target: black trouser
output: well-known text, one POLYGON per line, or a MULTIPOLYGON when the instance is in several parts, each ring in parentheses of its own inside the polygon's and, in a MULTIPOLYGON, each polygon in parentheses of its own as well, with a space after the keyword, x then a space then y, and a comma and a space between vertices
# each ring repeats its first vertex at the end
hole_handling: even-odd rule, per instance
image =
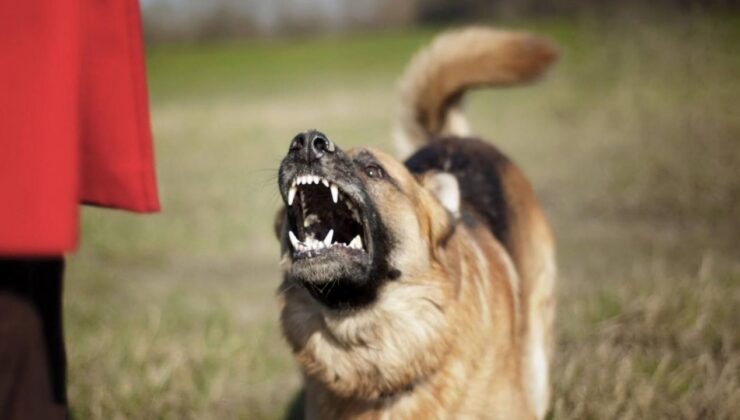
POLYGON ((63 335, 62 300, 64 261, 62 257, 54 258, 0 259, 0 418, 62 418, 66 409, 66 359, 63 335))

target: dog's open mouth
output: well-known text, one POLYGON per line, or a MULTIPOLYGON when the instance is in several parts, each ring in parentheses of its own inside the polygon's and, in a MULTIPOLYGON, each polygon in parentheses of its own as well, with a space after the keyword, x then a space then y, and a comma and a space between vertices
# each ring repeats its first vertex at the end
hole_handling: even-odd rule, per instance
POLYGON ((288 192, 288 209, 289 237, 293 259, 311 259, 322 256, 359 255, 367 253, 367 238, 360 206, 335 183, 321 176, 312 174, 305 174, 294 177, 288 192))

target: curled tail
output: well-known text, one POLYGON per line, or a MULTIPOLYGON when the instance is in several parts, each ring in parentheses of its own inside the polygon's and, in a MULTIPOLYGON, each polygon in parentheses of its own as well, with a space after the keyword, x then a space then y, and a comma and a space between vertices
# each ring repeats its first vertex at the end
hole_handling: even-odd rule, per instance
POLYGON ((557 53, 553 44, 542 38, 523 32, 507 31, 476 27, 443 33, 413 58, 400 81, 401 107, 395 133, 401 150, 405 155, 437 137, 444 135, 454 135, 465 136, 470 134, 468 124, 460 108, 463 95, 468 89, 486 86, 506 86, 532 81, 542 74, 556 58, 557 53))

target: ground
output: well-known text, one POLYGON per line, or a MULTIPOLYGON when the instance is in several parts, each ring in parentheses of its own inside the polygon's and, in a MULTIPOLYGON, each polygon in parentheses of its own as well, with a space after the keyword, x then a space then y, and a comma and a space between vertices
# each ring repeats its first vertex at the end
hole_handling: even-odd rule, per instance
MULTIPOLYGON (((552 418, 733 418, 740 412, 740 146, 740 113, 736 112, 740 89, 740 16, 693 15, 678 17, 598 17, 509 23, 551 37, 562 46, 562 59, 541 84, 477 93, 467 103, 475 131, 495 142, 528 172, 557 235, 559 266, 557 340, 552 418)), ((276 184, 277 166, 295 132, 318 127, 343 148, 367 143, 393 152, 390 130, 395 104, 394 84, 410 54, 440 30, 429 28, 325 38, 303 38, 148 48, 148 67, 159 181, 164 212, 146 217, 96 209, 85 209, 82 246, 70 259, 65 294, 71 405, 78 418, 280 418, 301 382, 277 323, 278 248, 270 226, 280 200, 276 184)))

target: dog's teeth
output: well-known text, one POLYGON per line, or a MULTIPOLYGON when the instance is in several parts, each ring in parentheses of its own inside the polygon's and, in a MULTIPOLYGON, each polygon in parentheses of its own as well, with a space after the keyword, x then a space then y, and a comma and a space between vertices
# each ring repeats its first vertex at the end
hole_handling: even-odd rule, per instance
POLYGON ((338 201, 338 188, 336 185, 332 184, 331 184, 330 188, 333 202, 336 204, 338 201))
POLYGON ((329 182, 325 179, 321 179, 321 183, 326 187, 328 188, 329 186, 329 182))
POLYGON ((320 181, 320 180, 319 176, 313 176, 313 183, 318 185, 320 181))
POLYGON ((323 242, 326 246, 331 246, 334 232, 333 229, 330 229, 330 230, 327 234, 323 242))
POLYGON ((288 202, 289 206, 292 205, 293 202, 297 191, 297 189, 295 186, 291 186, 289 190, 288 198, 288 202))
POLYGON ((360 250, 363 249, 362 244, 362 240, 360 235, 356 235, 349 244, 349 247, 360 250))
POLYGON ((294 249, 299 249, 300 243, 293 232, 291 231, 289 231, 289 238, 292 245, 294 249))

